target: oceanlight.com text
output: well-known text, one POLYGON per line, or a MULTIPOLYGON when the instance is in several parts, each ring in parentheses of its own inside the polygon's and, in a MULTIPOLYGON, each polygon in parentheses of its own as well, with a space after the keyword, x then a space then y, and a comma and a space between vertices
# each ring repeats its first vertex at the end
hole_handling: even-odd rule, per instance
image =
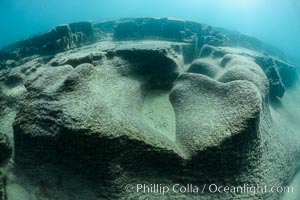
POLYGON ((182 184, 175 184, 171 185, 165 184, 129 184, 124 187, 126 192, 142 193, 153 194, 160 194, 165 195, 169 193, 178 193, 185 194, 189 193, 192 194, 196 194, 213 193, 211 194, 220 193, 246 193, 252 195, 268 193, 291 193, 295 190, 293 187, 285 186, 278 186, 256 185, 252 185, 246 184, 239 186, 229 186, 213 184, 205 184, 201 185, 189 184, 184 185, 182 184))

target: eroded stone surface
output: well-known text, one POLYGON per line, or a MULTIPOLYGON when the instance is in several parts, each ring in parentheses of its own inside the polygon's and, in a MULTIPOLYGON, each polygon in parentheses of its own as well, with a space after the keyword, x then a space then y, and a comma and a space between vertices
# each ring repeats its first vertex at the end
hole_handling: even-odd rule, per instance
MULTIPOLYGON (((128 184, 143 183, 147 184, 162 183, 171 186, 176 183, 184 184, 193 183, 200 187, 210 183, 233 186, 252 184, 285 185, 297 167, 300 141, 291 138, 295 130, 282 124, 276 114, 279 105, 269 104, 269 96, 286 105, 284 92, 288 93, 297 82, 295 67, 272 55, 268 55, 254 49, 265 48, 255 43, 251 38, 242 37, 241 45, 223 30, 218 31, 212 27, 192 22, 172 19, 139 18, 108 22, 92 23, 84 22, 58 26, 51 32, 16 44, 4 49, 0 54, 0 97, 1 117, 0 126, 14 142, 14 162, 20 178, 8 178, 8 196, 27 196, 31 200, 40 197, 51 199, 95 199, 99 198, 110 199, 162 198, 161 194, 129 193, 123 189, 128 184), (30 46, 25 53, 23 47, 30 46), (14 190, 19 192, 12 194, 14 190), (80 46, 89 43, 93 44, 80 46)), ((278 199, 280 194, 209 194, 177 194, 171 193, 163 196, 170 199, 176 198, 187 199, 263 199, 267 198, 278 199)))

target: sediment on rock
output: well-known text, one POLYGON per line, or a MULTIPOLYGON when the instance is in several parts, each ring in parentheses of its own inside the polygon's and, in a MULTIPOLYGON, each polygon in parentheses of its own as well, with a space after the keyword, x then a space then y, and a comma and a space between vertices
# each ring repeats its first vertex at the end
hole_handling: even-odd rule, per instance
MULTIPOLYGON (((104 22, 80 22, 57 26, 51 31, 6 47, 0 53, 0 115, 5 121, 0 123, 7 134, 13 131, 14 156, 13 160, 16 168, 30 177, 29 187, 49 190, 47 198, 57 199, 61 193, 65 199, 84 198, 81 189, 86 188, 93 198, 114 199, 127 199, 150 198, 147 194, 129 194, 124 191, 125 184, 148 183, 194 183, 200 185, 211 183, 219 184, 240 185, 248 182, 255 185, 260 183, 284 185, 290 177, 297 165, 298 140, 288 147, 283 137, 291 135, 291 131, 278 122, 273 107, 269 103, 269 96, 284 102, 285 94, 289 94, 297 80, 296 68, 282 59, 275 56, 281 52, 270 54, 263 53, 266 47, 258 41, 240 34, 240 42, 228 32, 206 25, 188 21, 165 18, 136 18, 104 22), (74 186, 78 181, 83 185, 73 191, 76 195, 67 193, 68 189, 74 186)), ((216 195, 205 193, 204 195, 168 194, 167 198, 210 199, 218 198, 231 199, 265 199, 269 194, 254 194, 216 195)), ((271 194, 271 198, 278 199, 279 194, 271 194)))

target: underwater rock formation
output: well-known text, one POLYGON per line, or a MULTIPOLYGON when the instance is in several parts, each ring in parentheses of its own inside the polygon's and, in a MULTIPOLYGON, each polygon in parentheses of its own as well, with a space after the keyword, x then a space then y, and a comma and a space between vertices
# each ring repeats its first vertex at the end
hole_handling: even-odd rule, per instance
POLYGON ((7 159, 11 155, 12 151, 12 147, 9 141, 8 136, 2 133, 0 133, 0 163, 1 163, 7 159))
MULTIPOLYGON (((230 32, 194 22, 164 18, 139 18, 96 23, 82 22, 57 26, 52 31, 11 45, 0 52, 0 104, 1 108, 0 115, 5 121, 1 121, 0 126, 14 142, 14 164, 19 173, 26 177, 18 184, 25 188, 17 190, 35 191, 26 193, 29 199, 45 198, 52 199, 150 199, 161 198, 163 194, 130 192, 125 190, 126 185, 163 183, 170 186, 176 183, 197 185, 214 184, 236 186, 245 184, 258 185, 262 184, 282 186, 286 184, 298 166, 299 140, 286 141, 295 129, 287 127, 276 118, 274 105, 268 99, 275 99, 283 104, 285 95, 297 85, 296 68, 280 57, 281 51, 274 54, 262 45, 258 46, 247 37, 240 34, 241 42, 228 36, 230 32)), ((210 199, 220 198, 225 199, 279 199, 280 193, 257 193, 215 194, 205 191, 201 195, 193 193, 166 193, 165 198, 210 199)))
POLYGON ((38 35, 23 41, 18 42, 6 47, 0 54, 0 61, 9 57, 16 58, 16 59, 25 57, 30 56, 34 54, 52 54, 70 49, 85 44, 90 43, 94 40, 93 34, 93 30, 92 23, 88 22, 77 22, 79 23, 74 23, 62 25, 56 27, 50 31, 46 33, 38 35))
MULTIPOLYGON (((12 147, 8 138, 8 136, 0 132, 0 164, 4 164, 2 163, 5 161, 11 156, 12 152, 12 147)), ((0 200, 4 200, 8 199, 4 197, 6 197, 6 183, 7 179, 5 175, 2 174, 1 169, 0 172, 0 200)))

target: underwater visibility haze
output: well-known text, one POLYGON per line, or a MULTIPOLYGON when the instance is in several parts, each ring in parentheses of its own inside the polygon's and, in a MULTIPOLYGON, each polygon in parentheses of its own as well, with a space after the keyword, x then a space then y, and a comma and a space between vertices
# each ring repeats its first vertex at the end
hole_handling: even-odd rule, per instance
POLYGON ((300 84, 299 80, 300 54, 300 1, 296 0, 87 0, 44 1, 0 0, 0 200, 84 200, 117 199, 241 199, 300 200, 300 84))
POLYGON ((192 20, 197 22, 209 24, 213 26, 222 27, 241 32, 255 37, 280 48, 285 52, 291 55, 295 59, 299 58, 300 30, 300 1, 296 0, 195 0, 154 0, 150 1, 142 0, 88 0, 84 1, 78 0, 70 0, 60 1, 56 0, 50 1, 3 0, 0 3, 1 30, 0 47, 15 41, 46 31, 59 24, 88 20, 96 21, 117 19, 129 17, 172 17, 181 19, 192 20))

